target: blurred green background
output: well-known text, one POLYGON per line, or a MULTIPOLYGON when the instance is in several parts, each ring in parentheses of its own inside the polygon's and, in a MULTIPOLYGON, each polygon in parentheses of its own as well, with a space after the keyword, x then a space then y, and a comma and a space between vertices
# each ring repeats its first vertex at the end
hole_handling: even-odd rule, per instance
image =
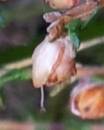
MULTIPOLYGON (((3 119, 17 121, 26 121, 30 120, 36 123, 37 122, 46 124, 45 128, 39 128, 43 130, 45 129, 60 130, 95 130, 99 129, 94 129, 96 124, 103 124, 104 120, 83 120, 71 114, 69 110, 67 110, 67 106, 69 98, 70 91, 74 85, 68 86, 58 94, 55 97, 51 98, 49 96, 51 89, 45 87, 45 104, 47 109, 46 113, 41 113, 39 108, 40 98, 40 90, 34 88, 30 77, 27 79, 19 81, 22 77, 20 75, 16 80, 6 83, 1 86, 1 97, 6 108, 2 109, 2 102, 1 105, 0 119, 3 120, 3 119), (47 126, 51 125, 54 127, 50 128, 47 126), (55 122, 56 126, 54 126, 55 122), (49 124, 52 123, 53 121, 53 124, 49 124)), ((12 0, 8 0, 4 2, 0 2, 0 8, 1 12, 0 17, 2 19, 0 31, 0 67, 2 68, 5 64, 24 59, 31 56, 36 45, 40 43, 46 34, 46 27, 49 25, 43 20, 42 16, 45 12, 49 12, 51 9, 41 0, 20 0, 16 1, 12 0)), ((84 41, 99 37, 104 36, 104 12, 102 8, 97 14, 91 21, 85 29, 78 32, 79 39, 83 42, 84 41)), ((82 51, 78 52, 76 59, 79 62, 85 65, 98 66, 103 66, 104 62, 104 44, 100 44, 82 51)), ((16 71, 21 75, 21 69, 20 72, 16 71)), ((5 79, 1 79, 2 81, 5 79)), ((16 74, 16 72, 13 73, 16 74)))

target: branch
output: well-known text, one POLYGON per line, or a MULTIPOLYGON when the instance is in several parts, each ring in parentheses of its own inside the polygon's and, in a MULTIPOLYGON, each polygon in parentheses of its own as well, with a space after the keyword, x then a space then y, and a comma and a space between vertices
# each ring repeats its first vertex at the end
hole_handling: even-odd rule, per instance
POLYGON ((104 36, 100 36, 102 37, 99 37, 89 40, 82 42, 78 50, 79 53, 81 51, 87 49, 96 45, 103 44, 104 42, 104 36))
POLYGON ((32 58, 26 58, 26 59, 12 63, 5 65, 2 67, 8 70, 17 69, 25 68, 32 65, 32 58))

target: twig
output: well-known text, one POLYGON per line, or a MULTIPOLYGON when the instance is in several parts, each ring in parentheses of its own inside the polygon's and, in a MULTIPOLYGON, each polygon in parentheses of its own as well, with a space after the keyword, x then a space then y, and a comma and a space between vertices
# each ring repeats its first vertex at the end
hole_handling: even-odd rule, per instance
POLYGON ((35 130, 35 125, 32 123, 27 122, 21 123, 9 121, 0 121, 0 130, 35 130))
POLYGON ((81 43, 80 48, 79 47, 78 51, 81 51, 88 48, 92 47, 96 45, 103 44, 104 42, 104 36, 100 36, 102 37, 98 37, 91 40, 86 41, 81 43))
POLYGON ((18 62, 19 61, 12 63, 8 64, 2 67, 9 70, 16 69, 24 68, 32 65, 32 59, 31 58, 27 58, 23 60, 22 60, 18 62))

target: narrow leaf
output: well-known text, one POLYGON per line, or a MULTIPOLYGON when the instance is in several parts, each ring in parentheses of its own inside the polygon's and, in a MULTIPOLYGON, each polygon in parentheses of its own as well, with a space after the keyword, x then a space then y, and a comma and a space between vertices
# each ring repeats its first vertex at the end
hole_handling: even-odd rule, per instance
POLYGON ((1 77, 0 78, 0 86, 4 85, 4 84, 13 80, 26 80, 31 78, 31 70, 29 69, 15 69, 17 70, 12 70, 8 72, 4 75, 1 77))
POLYGON ((80 41, 78 37, 76 32, 72 31, 74 32, 68 31, 68 33, 76 49, 79 48, 80 45, 80 41))
POLYGON ((71 22, 65 26, 68 30, 68 34, 70 37, 72 41, 72 42, 77 50, 78 46, 79 48, 80 42, 80 41, 77 35, 77 29, 80 27, 81 21, 80 19, 73 19, 75 20, 71 20, 73 21, 71 22))
POLYGON ((89 16, 90 17, 85 20, 83 22, 82 20, 81 29, 84 29, 92 19, 96 14, 98 10, 97 9, 89 16))

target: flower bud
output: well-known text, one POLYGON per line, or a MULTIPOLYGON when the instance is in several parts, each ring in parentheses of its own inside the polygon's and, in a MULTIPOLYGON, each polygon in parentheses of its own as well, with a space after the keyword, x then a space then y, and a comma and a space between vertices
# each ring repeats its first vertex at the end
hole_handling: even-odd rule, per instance
POLYGON ((38 45, 34 51, 32 58, 33 59, 32 76, 34 86, 37 88, 41 87, 43 85, 50 86, 54 85, 63 81, 71 76, 76 74, 75 61, 75 51, 72 43, 69 37, 70 36, 62 36, 58 39, 52 42, 50 42, 49 36, 46 36, 44 40, 38 45))
POLYGON ((71 8, 71 7, 76 5, 79 1, 80 0, 61 0, 63 1, 57 0, 45 0, 45 2, 49 3, 50 6, 55 9, 62 9, 62 10, 71 8))
POLYGON ((70 104, 70 106, 71 112, 77 116, 81 117, 83 119, 99 119, 104 117, 104 83, 98 82, 100 83, 92 83, 89 81, 82 82, 82 81, 75 87, 74 88, 71 93, 70 104))

